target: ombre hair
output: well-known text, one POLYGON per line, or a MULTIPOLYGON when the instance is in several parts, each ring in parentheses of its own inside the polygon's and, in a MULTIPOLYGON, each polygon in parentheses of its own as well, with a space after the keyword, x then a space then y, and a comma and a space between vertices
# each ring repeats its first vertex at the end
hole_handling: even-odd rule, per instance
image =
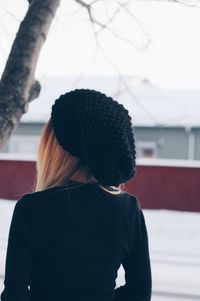
MULTIPOLYGON (((95 183, 110 192, 109 190, 109 186, 104 186, 100 185, 93 175, 89 171, 88 167, 83 165, 80 159, 72 155, 61 147, 56 138, 52 124, 51 117, 44 126, 42 130, 38 151, 37 157, 36 168, 36 178, 35 191, 39 191, 58 186, 67 186, 67 184, 74 180, 83 184, 90 183, 95 183)), ((123 187, 123 183, 118 186, 110 186, 116 188, 120 192, 123 187)))

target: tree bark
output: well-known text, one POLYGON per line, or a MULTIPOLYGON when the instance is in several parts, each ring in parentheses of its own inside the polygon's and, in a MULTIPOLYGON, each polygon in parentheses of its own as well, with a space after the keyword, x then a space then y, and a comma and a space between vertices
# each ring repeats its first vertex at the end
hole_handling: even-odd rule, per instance
POLYGON ((9 55, 0 83, 0 149, 4 146, 17 126, 21 117, 28 109, 28 103, 38 96, 40 92, 40 86, 39 82, 35 80, 34 75, 39 55, 46 38, 50 26, 61 0, 29 0, 29 7, 24 19, 21 23, 9 55))

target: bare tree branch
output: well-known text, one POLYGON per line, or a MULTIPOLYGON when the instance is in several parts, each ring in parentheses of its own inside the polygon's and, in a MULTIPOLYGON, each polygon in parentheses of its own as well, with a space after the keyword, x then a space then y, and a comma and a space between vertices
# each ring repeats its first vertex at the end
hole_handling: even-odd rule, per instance
POLYGON ((37 80, 35 81, 34 81, 30 89, 29 95, 28 102, 30 102, 35 99, 39 96, 41 90, 41 86, 39 82, 37 80))
POLYGON ((16 127, 23 113, 27 112, 28 106, 28 102, 38 96, 40 89, 40 85, 34 78, 35 69, 41 49, 44 43, 50 26, 61 0, 33 0, 29 6, 26 16, 21 23, 6 64, 0 83, 0 149, 5 144, 16 127))
MULTIPOLYGON (((198 5, 200 2, 200 0, 193 0, 195 1, 189 0, 157 0, 155 1, 162 2, 160 1, 165 2, 170 2, 179 4, 189 7, 198 7, 198 5)), ((145 1, 147 0, 142 0, 145 1)))
MULTIPOLYGON (((140 46, 139 47, 136 43, 129 39, 122 36, 111 28, 110 29, 109 25, 114 19, 120 11, 121 7, 122 9, 122 4, 123 3, 117 2, 121 4, 119 6, 113 14, 108 20, 106 23, 103 23, 96 19, 93 14, 92 12, 93 8, 93 4, 99 0, 95 0, 88 4, 82 0, 75 0, 75 2, 76 2, 82 6, 87 10, 89 17, 90 20, 92 24, 95 24, 101 29, 97 31, 94 31, 95 37, 97 39, 99 33, 103 31, 104 30, 106 30, 112 33, 112 35, 121 40, 128 43, 133 46, 133 47, 139 51, 141 51, 145 50, 150 43, 150 38, 148 38, 144 44, 140 46)), ((146 36, 147 38, 147 33, 146 36)))

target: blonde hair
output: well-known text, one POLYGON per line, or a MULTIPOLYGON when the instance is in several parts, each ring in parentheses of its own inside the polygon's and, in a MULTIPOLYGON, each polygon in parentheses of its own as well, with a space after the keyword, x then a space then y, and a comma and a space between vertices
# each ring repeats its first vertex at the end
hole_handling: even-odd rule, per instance
MULTIPOLYGON (((54 131, 52 124, 51 117, 44 126, 42 130, 38 151, 37 157, 36 168, 36 178, 35 191, 38 191, 57 186, 64 186, 72 180, 82 183, 96 183, 104 189, 110 192, 109 190, 109 186, 103 187, 105 186, 100 185, 93 175, 89 171, 88 167, 83 165, 80 159, 72 155, 61 147, 57 140, 55 136, 54 131)), ((120 193, 123 185, 122 183, 118 186, 110 186, 116 188, 120 193)))

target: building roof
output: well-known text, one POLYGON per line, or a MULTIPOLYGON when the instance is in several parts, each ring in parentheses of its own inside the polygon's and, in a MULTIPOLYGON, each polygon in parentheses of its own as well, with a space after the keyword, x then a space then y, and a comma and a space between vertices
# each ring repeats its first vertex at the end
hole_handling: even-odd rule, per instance
POLYGON ((52 105, 57 97, 67 91, 77 88, 86 88, 95 89, 105 93, 124 105, 129 111, 135 126, 167 126, 172 127, 176 126, 187 127, 200 127, 200 90, 184 89, 179 90, 171 89, 162 89, 152 84, 148 80, 134 77, 126 77, 122 78, 117 76, 95 77, 88 77, 76 78, 41 78, 40 81, 42 86, 42 90, 39 98, 30 103, 28 112, 22 116, 21 122, 45 122, 49 119, 52 105))

